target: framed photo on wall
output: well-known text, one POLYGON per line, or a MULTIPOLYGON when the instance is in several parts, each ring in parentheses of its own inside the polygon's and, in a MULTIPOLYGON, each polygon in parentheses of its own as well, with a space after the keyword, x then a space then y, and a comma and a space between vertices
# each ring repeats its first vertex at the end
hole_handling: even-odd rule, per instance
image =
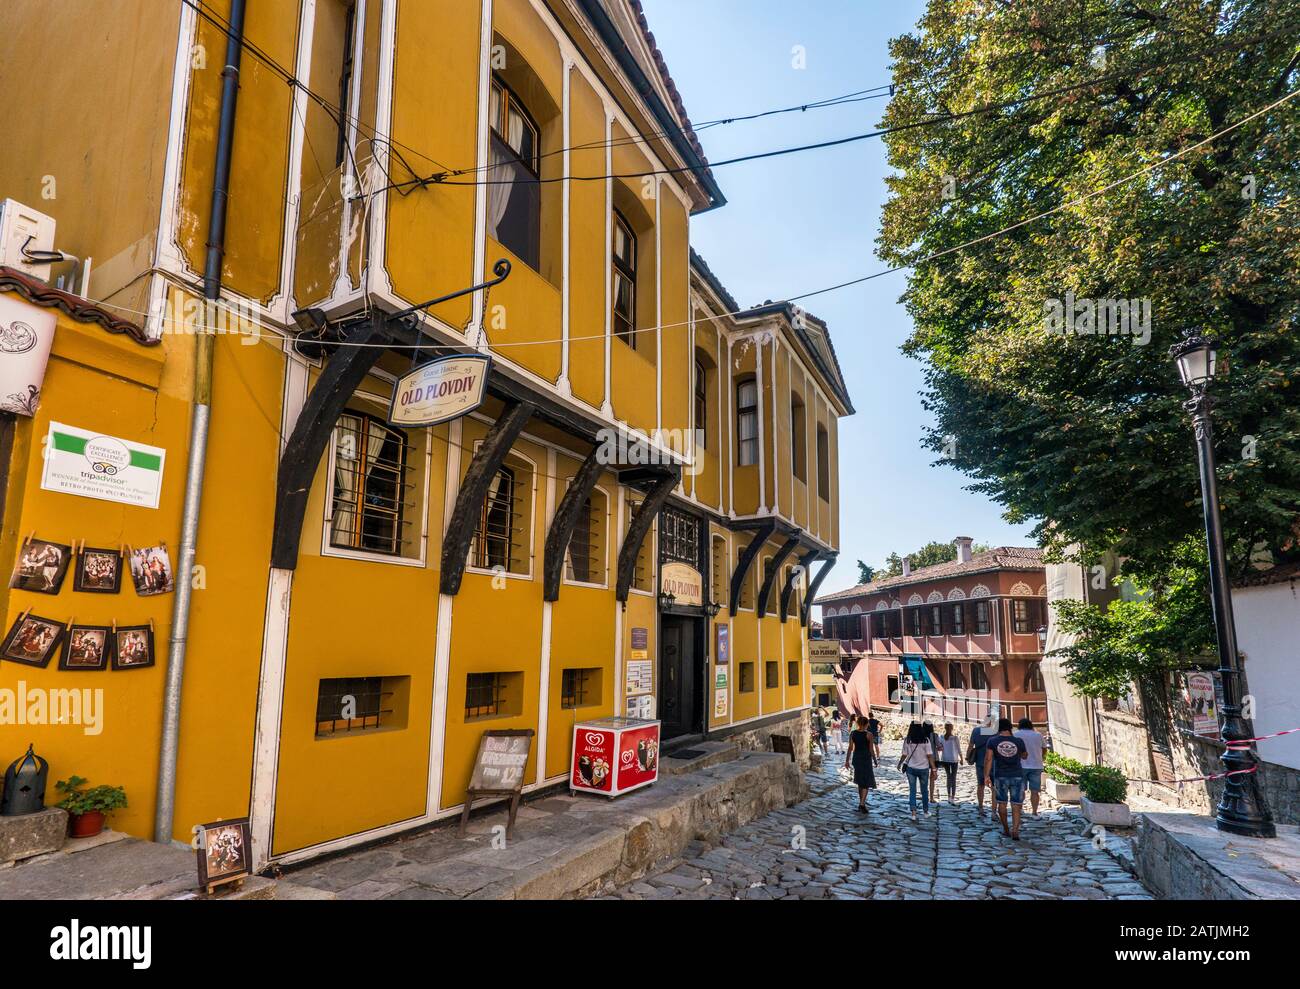
POLYGON ((112 669, 117 670, 125 670, 150 667, 155 663, 153 630, 151 624, 137 626, 120 626, 112 629, 112 669))
POLYGON ((130 567, 134 586, 138 595, 149 596, 173 592, 175 588, 175 579, 168 551, 165 545, 130 550, 130 567))
POLYGON ((108 669, 112 639, 112 628, 105 626, 78 625, 74 624, 68 630, 65 636, 58 669, 65 671, 100 671, 108 669))
POLYGON ((38 616, 25 612, 17 617, 0 646, 0 658, 14 662, 42 668, 47 666, 64 633, 64 626, 62 622, 38 616))
POLYGON ((66 574, 72 555, 72 546, 32 537, 25 540, 18 553, 18 559, 10 581, 10 587, 39 593, 58 594, 66 574))
POLYGON ((81 592, 116 594, 120 592, 122 573, 122 555, 120 550, 92 548, 83 546, 78 553, 76 566, 74 570, 74 591, 81 592))

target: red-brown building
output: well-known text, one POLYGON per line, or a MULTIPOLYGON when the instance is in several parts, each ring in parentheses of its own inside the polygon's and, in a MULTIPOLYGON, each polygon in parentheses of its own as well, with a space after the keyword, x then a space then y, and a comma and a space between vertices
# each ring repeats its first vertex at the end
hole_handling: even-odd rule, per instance
POLYGON ((1035 723, 1046 723, 1046 695, 1039 667, 1043 649, 1040 631, 1047 621, 1045 571, 1039 549, 1004 546, 974 555, 970 537, 957 537, 957 560, 913 571, 905 560, 903 574, 819 597, 825 639, 840 639, 843 673, 839 700, 846 710, 862 713, 867 707, 923 715, 926 720, 979 721, 992 704, 1013 721, 1028 715, 1035 723))

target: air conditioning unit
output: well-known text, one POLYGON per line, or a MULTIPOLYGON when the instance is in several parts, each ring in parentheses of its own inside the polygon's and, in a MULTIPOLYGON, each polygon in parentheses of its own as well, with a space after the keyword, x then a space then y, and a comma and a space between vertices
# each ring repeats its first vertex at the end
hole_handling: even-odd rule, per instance
POLYGON ((11 267, 42 281, 49 281, 52 263, 47 260, 33 262, 24 255, 24 247, 29 252, 52 252, 54 248, 56 222, 53 218, 14 200, 7 198, 0 202, 0 264, 11 267))

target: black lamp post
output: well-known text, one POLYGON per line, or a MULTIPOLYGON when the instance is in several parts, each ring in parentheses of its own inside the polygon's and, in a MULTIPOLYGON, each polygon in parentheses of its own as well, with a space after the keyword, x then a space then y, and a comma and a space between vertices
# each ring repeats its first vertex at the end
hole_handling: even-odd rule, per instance
POLYGON ((1229 746, 1221 757, 1226 775, 1216 815, 1216 827, 1222 831, 1253 837, 1276 837, 1276 829, 1259 785, 1257 773, 1259 763, 1253 745, 1237 747, 1231 744, 1249 738, 1241 713, 1241 668, 1227 574, 1226 556, 1219 509, 1211 418, 1213 399, 1208 392, 1217 368, 1217 343, 1192 332, 1169 350, 1175 360, 1183 383, 1193 395, 1183 406, 1192 416, 1197 444, 1208 554, 1210 587, 1223 693, 1221 740, 1229 746))

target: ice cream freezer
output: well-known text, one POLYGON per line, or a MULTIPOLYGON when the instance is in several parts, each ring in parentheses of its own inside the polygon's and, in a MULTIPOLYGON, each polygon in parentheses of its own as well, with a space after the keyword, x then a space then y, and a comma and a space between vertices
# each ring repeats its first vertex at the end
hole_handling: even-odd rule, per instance
POLYGON ((589 792, 614 797, 653 783, 657 780, 661 722, 655 720, 621 717, 608 717, 574 724, 573 759, 570 783, 572 792, 589 792))

